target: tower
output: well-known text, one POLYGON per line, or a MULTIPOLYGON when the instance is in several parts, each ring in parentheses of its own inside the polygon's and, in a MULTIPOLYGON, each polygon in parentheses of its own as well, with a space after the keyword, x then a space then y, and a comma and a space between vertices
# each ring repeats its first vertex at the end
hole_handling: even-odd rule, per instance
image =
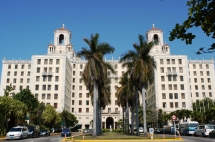
POLYGON ((154 23, 152 26, 152 29, 148 30, 146 34, 147 40, 147 42, 154 42, 154 45, 150 52, 151 55, 162 55, 167 54, 165 55, 170 55, 170 50, 169 45, 165 44, 164 45, 163 38, 163 31, 157 28, 156 29, 154 23))

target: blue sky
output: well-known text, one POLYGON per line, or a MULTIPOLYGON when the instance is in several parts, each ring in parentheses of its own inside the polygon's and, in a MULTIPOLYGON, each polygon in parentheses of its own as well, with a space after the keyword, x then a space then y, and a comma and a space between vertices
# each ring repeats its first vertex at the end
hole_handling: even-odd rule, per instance
POLYGON ((186 45, 184 41, 176 40, 171 42, 168 40, 169 36, 169 31, 174 28, 176 23, 182 23, 187 18, 188 8, 186 5, 187 0, 18 0, 1 0, 0 3, 0 59, 2 60, 5 56, 7 60, 31 59, 31 55, 39 55, 47 53, 47 45, 53 41, 53 32, 64 24, 66 28, 70 30, 72 34, 71 42, 74 46, 76 52, 80 51, 82 47, 88 47, 83 41, 83 38, 90 38, 90 34, 100 33, 100 42, 107 42, 115 48, 114 54, 106 56, 107 60, 112 58, 117 59, 121 55, 128 50, 133 49, 132 44, 138 41, 138 35, 141 34, 145 36, 147 30, 151 29, 154 22, 155 27, 161 29, 164 33, 164 39, 171 49, 171 54, 184 55, 188 55, 188 59, 211 59, 215 54, 207 54, 197 55, 193 52, 198 50, 200 46, 209 47, 213 42, 212 38, 208 37, 202 32, 200 28, 195 28, 190 31, 197 35, 197 36, 192 45, 186 45))

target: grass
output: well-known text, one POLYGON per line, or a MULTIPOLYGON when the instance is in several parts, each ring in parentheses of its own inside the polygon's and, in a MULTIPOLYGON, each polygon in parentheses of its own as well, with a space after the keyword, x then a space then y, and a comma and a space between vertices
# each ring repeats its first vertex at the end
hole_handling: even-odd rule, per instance
MULTIPOLYGON (((147 137, 144 137, 142 132, 140 135, 140 136, 133 135, 120 133, 121 132, 114 132, 103 131, 102 135, 96 137, 92 137, 92 134, 84 134, 77 136, 76 136, 72 139, 79 140, 83 139, 83 135, 85 140, 120 140, 127 139, 125 140, 133 139, 131 140, 138 139, 136 140, 141 139, 149 139, 151 138, 149 134, 148 135, 147 137)), ((161 134, 155 134, 153 135, 154 139, 163 139, 163 135, 161 134)), ((175 138, 174 137, 174 135, 165 135, 165 139, 175 138)), ((67 138, 68 140, 72 138, 67 138)))

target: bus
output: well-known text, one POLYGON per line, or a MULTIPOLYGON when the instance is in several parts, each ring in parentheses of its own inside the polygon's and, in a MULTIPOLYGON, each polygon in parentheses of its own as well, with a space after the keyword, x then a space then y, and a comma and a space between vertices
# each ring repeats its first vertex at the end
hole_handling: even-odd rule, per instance
POLYGON ((197 121, 191 121, 189 122, 183 122, 179 124, 179 131, 181 135, 193 135, 196 129, 199 124, 197 121))

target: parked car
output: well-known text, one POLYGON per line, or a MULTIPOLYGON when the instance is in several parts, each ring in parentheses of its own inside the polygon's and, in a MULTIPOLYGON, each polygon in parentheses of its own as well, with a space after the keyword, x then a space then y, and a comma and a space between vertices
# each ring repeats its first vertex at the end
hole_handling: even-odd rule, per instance
POLYGON ((40 128, 37 124, 36 126, 27 126, 28 128, 28 137, 32 137, 31 138, 35 137, 39 137, 40 135, 40 128))
POLYGON ((40 132, 40 136, 50 136, 50 131, 45 129, 42 129, 40 132))
POLYGON ((209 132, 209 136, 210 138, 215 137, 215 130, 211 130, 213 131, 209 132))
POLYGON ((144 131, 143 127, 139 127, 139 133, 143 133, 144 131))
POLYGON ((92 133, 94 131, 91 129, 87 129, 83 130, 83 133, 92 133))
POLYGON ((7 134, 6 133, 6 138, 7 140, 12 139, 21 139, 26 138, 27 140, 28 136, 28 128, 25 126, 19 126, 11 128, 7 134))
POLYGON ((61 137, 65 137, 70 136, 72 135, 71 130, 68 128, 63 128, 61 133, 61 137))
POLYGON ((196 129, 194 133, 194 136, 204 136, 202 137, 206 136, 209 136, 209 133, 215 129, 215 125, 207 124, 203 124, 205 125, 199 125, 196 129))
POLYGON ((161 133, 160 128, 155 128, 154 131, 155 134, 160 134, 161 133))

